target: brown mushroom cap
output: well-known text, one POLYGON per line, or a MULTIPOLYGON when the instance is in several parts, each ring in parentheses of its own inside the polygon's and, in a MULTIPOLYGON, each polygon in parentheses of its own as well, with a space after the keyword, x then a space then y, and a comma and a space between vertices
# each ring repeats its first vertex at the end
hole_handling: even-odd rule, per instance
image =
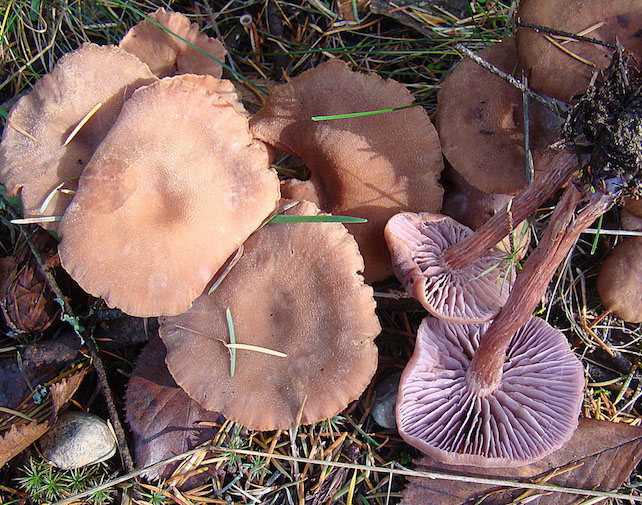
POLYGON ((400 213, 390 219, 385 230, 385 238, 391 253, 395 273, 407 292, 419 300, 426 310, 437 317, 450 321, 460 323, 482 322, 490 320, 496 315, 507 300, 514 277, 512 265, 507 262, 508 255, 497 250, 489 252, 468 268, 455 271, 445 265, 442 258, 442 251, 473 233, 469 228, 444 215, 425 213, 400 213))
MULTIPOLYGON (((463 59, 443 82, 438 95, 437 125, 444 155, 458 173, 472 186, 486 193, 498 193, 514 195, 526 186, 525 149, 522 93, 499 77, 492 74, 470 59, 463 59)), ((541 171, 546 170, 554 153, 547 147, 558 139, 561 132, 561 120, 554 114, 539 103, 530 101, 530 136, 531 148, 536 178, 541 171)), ((510 38, 479 51, 479 56, 509 74, 514 72, 518 65, 514 40, 510 38)), ((569 162, 575 162, 574 156, 569 154, 569 162)))
MULTIPOLYGON (((202 294, 188 312, 179 316, 161 318, 160 335, 168 350, 166 361, 173 378, 189 395, 207 409, 220 411, 226 417, 251 428, 260 430, 287 429, 296 425, 300 414, 300 424, 313 423, 337 414, 362 393, 376 370, 377 350, 373 341, 380 331, 372 290, 357 272, 363 269, 363 260, 353 239, 344 226, 337 223, 297 223, 293 224, 268 224, 255 233, 245 242, 243 255, 212 295, 202 294), (236 351, 234 376, 230 377, 230 355, 224 345, 212 337, 230 341, 226 313, 228 307, 232 317, 236 342, 258 346, 286 353, 286 358, 240 349, 236 351)), ((286 213, 294 215, 315 215, 319 211, 310 202, 301 202, 286 213)))
POLYGON ((147 14, 149 18, 167 29, 163 30, 151 21, 146 19, 130 29, 118 45, 123 49, 137 56, 149 66, 153 73, 159 77, 163 77, 189 73, 212 76, 218 78, 222 76, 222 67, 216 60, 223 61, 226 54, 224 46, 217 40, 209 37, 201 32, 197 24, 189 22, 187 17, 179 13, 168 13, 162 7, 153 13, 147 14))
POLYGON ((622 228, 626 230, 638 231, 642 231, 642 199, 627 199, 621 213, 621 218, 622 228))
MULTIPOLYGON (((568 41, 563 38, 528 28, 518 28, 516 36, 519 60, 525 69, 529 71, 531 86, 551 96, 567 101, 585 92, 594 71, 606 69, 611 61, 613 49, 588 42, 573 40, 568 41), (555 44, 548 39, 554 39, 555 44)), ((612 44, 618 42, 635 55, 639 63, 642 56, 642 37, 638 34, 642 23, 642 11, 639 0, 521 0, 518 15, 522 21, 567 32, 580 34, 612 44)))
POLYGON ((636 323, 642 322, 642 237, 627 237, 612 250, 604 262, 598 278, 597 287, 603 305, 617 317, 627 322, 636 323))
POLYGON ((366 264, 365 278, 369 282, 384 279, 393 274, 383 237, 383 230, 388 219, 396 213, 404 210, 421 211, 437 211, 441 205, 442 190, 437 180, 443 166, 438 136, 425 111, 420 106, 383 114, 314 122, 311 117, 380 110, 411 105, 414 99, 402 84, 376 76, 352 72, 343 61, 333 59, 300 75, 287 84, 277 87, 270 95, 265 106, 251 121, 252 132, 258 138, 287 152, 295 154, 305 161, 312 173, 310 181, 315 187, 323 211, 369 219, 367 224, 347 227, 355 235, 366 264))
POLYGON ((459 325, 432 318, 424 319, 418 332, 415 351, 402 376, 397 405, 398 431, 407 442, 433 458, 448 464, 474 465, 482 467, 519 466, 541 458, 558 448, 571 437, 576 427, 583 399, 584 372, 581 365, 570 349, 565 337, 541 319, 533 317, 511 340, 503 368, 503 376, 499 389, 485 396, 471 392, 466 379, 466 372, 483 334, 490 324, 459 325))
POLYGON ((118 119, 95 153, 80 179, 78 190, 60 225, 62 240, 59 249, 62 265, 84 290, 131 315, 142 317, 179 314, 186 310, 225 261, 275 207, 279 197, 278 179, 269 167, 266 147, 251 138, 246 117, 238 113, 235 107, 215 93, 222 83, 209 76, 184 75, 165 79, 135 92, 125 104, 118 119))
POLYGON ((25 217, 61 215, 73 196, 54 190, 63 182, 63 189, 75 190, 79 177, 95 150, 115 121, 125 100, 139 87, 156 80, 149 68, 136 57, 114 46, 100 46, 86 42, 78 49, 63 56, 51 72, 38 81, 31 92, 16 103, 9 114, 0 145, 0 179, 10 196, 21 194, 25 217), (65 142, 80 121, 100 102, 100 107, 65 147, 65 142), (40 208, 51 193, 52 197, 42 214, 40 208))

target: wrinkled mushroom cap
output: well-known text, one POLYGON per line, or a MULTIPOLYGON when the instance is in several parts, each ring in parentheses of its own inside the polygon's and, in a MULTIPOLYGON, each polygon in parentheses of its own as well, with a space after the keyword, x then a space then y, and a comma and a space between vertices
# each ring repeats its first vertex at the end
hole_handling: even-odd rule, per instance
POLYGON ((627 237, 612 250, 604 262, 598 278, 597 287, 603 305, 617 317, 627 322, 636 323, 642 322, 642 237, 627 237))
POLYGON ((443 165, 438 136, 425 111, 420 106, 382 114, 314 122, 311 117, 380 110, 411 105, 414 99, 401 83, 351 71, 343 61, 334 58, 272 90, 264 108, 251 121, 252 132, 258 138, 287 152, 295 154, 306 162, 312 174, 310 181, 315 187, 323 212, 367 218, 369 223, 347 226, 358 242, 366 264, 365 277, 368 282, 384 279, 393 274, 383 237, 383 230, 388 219, 399 211, 437 211, 441 205, 443 191, 437 180, 443 165))
POLYGON ((448 464, 473 465, 482 467, 519 466, 539 459, 558 448, 571 437, 576 427, 583 399, 584 375, 581 364, 573 354, 565 337, 541 319, 532 317, 511 339, 504 364, 501 384, 496 391, 484 397, 471 393, 466 380, 466 371, 489 323, 477 325, 459 325, 432 318, 425 318, 419 329, 414 353, 402 376, 397 405, 398 431, 407 442, 433 458, 448 464))
MULTIPOLYGON (((524 125, 522 93, 499 77, 492 74, 470 59, 464 58, 444 81, 438 94, 437 125, 444 155, 453 167, 468 184, 485 193, 498 193, 514 195, 526 186, 524 125)), ((547 147, 558 139, 561 133, 561 119, 540 104, 530 100, 530 135, 531 149, 536 177, 546 170, 554 153, 547 147)), ((514 40, 509 38, 479 51, 479 56, 511 75, 518 66, 514 40)), ((575 162, 575 155, 568 155, 569 162, 575 162)))
MULTIPOLYGON (((530 75, 529 82, 531 86, 549 95, 569 102, 574 96, 583 94, 587 88, 593 72, 607 68, 611 61, 613 49, 588 42, 572 40, 568 41, 543 32, 537 32, 529 28, 518 28, 516 36, 519 60, 530 75), (551 42, 546 37, 554 39, 557 45, 551 42)), ((588 37, 614 44, 618 41, 640 61, 642 54, 642 38, 639 34, 639 30, 642 25, 642 11, 639 0, 522 0, 519 6, 518 15, 522 21, 537 25, 572 33, 583 33, 588 37)))
POLYGON ((114 46, 103 46, 88 43, 63 56, 51 72, 38 81, 31 92, 18 101, 9 114, 0 145, 0 179, 10 196, 21 194, 25 217, 61 216, 73 196, 54 190, 63 182, 62 189, 75 190, 79 177, 95 150, 115 121, 125 100, 139 87, 157 80, 147 66, 134 56, 114 46), (63 145, 78 123, 99 103, 103 104, 93 115, 66 146, 63 145), (51 193, 53 198, 42 212, 41 207, 51 193))
POLYGON ((212 76, 218 78, 222 76, 222 68, 219 62, 224 60, 226 53, 224 46, 217 40, 209 37, 201 32, 197 24, 189 22, 187 17, 179 13, 169 13, 160 7, 157 11, 148 15, 149 19, 145 19, 128 31, 119 44, 121 48, 137 56, 149 66, 153 73, 159 77, 163 77, 189 73, 212 76), (165 30, 153 23, 150 19, 163 26, 165 30))
POLYGON ((77 194, 67 210, 60 225, 62 240, 59 249, 62 265, 84 290, 131 315, 142 317, 179 314, 187 310, 222 264, 274 209, 279 197, 278 181, 275 173, 269 169, 266 148, 251 138, 246 117, 216 93, 221 81, 208 76, 185 75, 165 79, 135 92, 125 104, 117 121, 95 153, 80 180, 77 194))
MULTIPOLYGON (((295 426, 300 417, 300 424, 309 424, 336 415, 363 392, 375 371, 377 363, 377 350, 373 341, 380 331, 372 290, 357 273, 364 267, 355 242, 343 225, 336 223, 267 224, 245 242, 243 255, 212 295, 204 293, 184 315, 161 318, 160 334, 168 350, 166 363, 177 383, 194 399, 209 410, 217 410, 230 419, 256 430, 288 429, 295 426), (286 353, 286 358, 240 349, 236 351, 234 376, 230 377, 230 354, 222 343, 197 331, 229 342, 229 331, 225 316, 228 307, 232 317, 236 342, 258 346, 286 353)), ((310 202, 301 202, 286 213, 297 215, 314 215, 319 211, 310 202)))
POLYGON ((427 213, 400 213, 390 219, 385 230, 385 237, 392 257, 395 274, 409 294, 419 300, 426 310, 437 317, 454 322, 464 323, 488 321, 496 315, 507 300, 514 277, 512 265, 507 261, 508 255, 494 249, 468 268, 458 271, 451 270, 443 263, 442 252, 473 233, 469 228, 444 215, 427 213))

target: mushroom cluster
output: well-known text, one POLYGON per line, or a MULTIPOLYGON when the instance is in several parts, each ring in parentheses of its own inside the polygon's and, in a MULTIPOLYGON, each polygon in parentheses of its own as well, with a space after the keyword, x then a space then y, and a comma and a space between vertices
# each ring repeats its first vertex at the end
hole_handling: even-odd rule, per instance
MULTIPOLYGON (((554 152, 546 146, 556 138, 553 134, 543 146, 550 154, 533 182, 474 233, 446 231, 446 218, 429 214, 398 214, 389 221, 385 233, 399 280, 441 322, 427 318, 420 329, 413 357, 402 377, 397 412, 401 435, 410 443, 435 458, 448 463, 488 466, 518 466, 542 457, 569 440, 575 428, 583 396, 583 369, 560 333, 544 327, 546 323, 530 317, 557 268, 584 229, 611 207, 622 194, 638 194, 639 152, 626 139, 636 138, 639 127, 626 130, 627 118, 639 109, 639 87, 628 85, 626 57, 616 51, 611 64, 568 115, 564 132, 568 144, 581 135, 593 146, 593 155, 581 181, 570 181, 540 241, 511 286, 509 274, 502 280, 511 295, 501 297, 490 289, 498 283, 493 271, 502 267, 501 257, 485 263, 491 247, 518 222, 522 221, 567 181, 576 167, 570 152, 554 152), (526 357, 517 340, 527 340, 536 351, 526 357), (555 376, 563 369, 569 376, 555 376), (526 392, 532 384, 536 394, 526 392), (491 323, 472 325, 493 318, 491 323), (614 146, 612 155, 605 146, 614 146)), ((499 154, 482 155, 503 131, 508 131, 507 138, 524 136, 518 125, 521 95, 503 110, 492 97, 481 96, 470 108, 456 100, 442 102, 442 98, 457 89, 453 79, 468 66, 462 62, 444 83, 440 95, 438 127, 444 143, 444 154, 462 178, 466 177, 458 167, 474 164, 479 182, 498 178, 485 166, 499 154), (454 136, 442 123, 457 115, 473 132, 472 138, 490 137, 469 148, 449 138, 454 136), (494 115, 500 119, 496 123, 484 122, 494 115)), ((503 42, 484 51, 490 61, 509 73, 516 67, 517 60, 501 60, 503 42)), ((472 76, 460 86, 464 90, 485 79, 470 71, 472 76)), ((518 148, 515 165, 524 165, 527 158, 518 148)), ((524 13, 536 2, 523 2, 524 13)), ((532 157, 537 158, 536 145, 532 157)))

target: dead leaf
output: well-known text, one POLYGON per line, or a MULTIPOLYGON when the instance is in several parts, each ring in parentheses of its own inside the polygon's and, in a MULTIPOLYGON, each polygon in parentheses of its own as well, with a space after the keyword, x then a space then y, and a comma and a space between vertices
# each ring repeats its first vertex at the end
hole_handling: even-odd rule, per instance
POLYGON ((72 397, 80 385, 86 374, 87 370, 88 369, 84 368, 78 372, 56 383, 51 386, 49 392, 51 396, 53 405, 52 422, 59 411, 72 397))
MULTIPOLYGON (((482 477, 493 477, 535 482, 554 473, 558 474, 546 479, 545 483, 568 487, 608 491, 618 489, 627 478, 642 457, 642 428, 590 419, 582 419, 572 439, 559 450, 535 463, 514 469, 482 469, 470 467, 444 465, 426 457, 417 461, 416 470, 482 477)), ((402 505, 421 505, 431 503, 443 505, 456 505, 473 504, 488 494, 482 503, 486 505, 497 505, 510 503, 525 493, 524 489, 499 491, 497 487, 461 482, 412 477, 405 490, 402 505)), ((529 505, 567 505, 577 501, 578 497, 572 494, 552 493, 536 497, 540 492, 528 492, 529 505)))
MULTIPOLYGON (((199 426, 199 422, 222 424, 224 417, 215 412, 207 411, 189 397, 175 382, 169 373, 165 364, 166 348, 157 336, 152 338, 142 351, 127 387, 126 396, 126 417, 134 434, 136 463, 138 468, 148 466, 169 457, 179 454, 213 438, 218 430, 213 426, 199 426)), ((142 474, 149 479, 168 478, 176 464, 142 474)))
POLYGON ((46 421, 39 424, 35 420, 29 423, 25 423, 19 418, 4 435, 0 435, 0 468, 11 459, 19 454, 48 431, 50 427, 55 421, 56 417, 60 410, 71 398, 80 385, 86 373, 86 368, 50 386, 50 393, 53 405, 53 409, 51 417, 46 421))
POLYGON ((4 436, 0 436, 0 467, 20 453, 44 434, 49 428, 49 422, 39 424, 35 421, 28 424, 13 425, 10 429, 4 436))

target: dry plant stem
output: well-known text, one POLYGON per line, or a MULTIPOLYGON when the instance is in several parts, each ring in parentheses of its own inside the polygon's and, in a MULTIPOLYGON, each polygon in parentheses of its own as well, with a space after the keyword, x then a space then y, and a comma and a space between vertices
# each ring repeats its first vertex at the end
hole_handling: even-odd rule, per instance
MULTIPOLYGON (((133 460, 129 451, 124 431, 115 405, 113 393, 109 385, 104 365, 100 357, 98 347, 90 333, 87 339, 79 330, 78 319, 69 305, 67 298, 58 285, 40 252, 33 243, 26 228, 21 225, 16 225, 26 241, 33 255, 38 263, 49 286, 62 307, 63 319, 71 325, 80 339, 84 341, 90 354, 93 365, 97 373, 102 393, 105 399, 112 424, 114 428, 126 471, 130 472, 134 470, 133 460)), ((13 219, 18 218, 8 203, 4 207, 13 219)))
MULTIPOLYGON (((447 249, 443 254, 443 261, 453 270, 461 270, 473 264, 504 238, 510 231, 510 218, 507 208, 494 216, 481 227, 472 235, 447 249)), ((555 164, 544 174, 518 194, 511 202, 510 214, 514 223, 521 222, 531 215, 538 207, 555 193, 571 176, 576 169, 575 165, 568 163, 555 164)), ((561 158, 568 154, 561 151, 555 156, 561 158)))
POLYGON ((599 191, 589 194, 588 202, 573 221, 573 213, 584 197, 574 184, 570 184, 557 205, 539 245, 526 262, 522 271, 518 274, 507 302, 481 339, 480 344, 467 371, 466 379, 471 389, 479 395, 485 396, 495 391, 501 382, 503 365, 508 345, 512 337, 529 319, 545 292, 557 268, 566 256, 584 229, 591 225, 597 218, 609 209, 615 200, 615 196, 599 191))

